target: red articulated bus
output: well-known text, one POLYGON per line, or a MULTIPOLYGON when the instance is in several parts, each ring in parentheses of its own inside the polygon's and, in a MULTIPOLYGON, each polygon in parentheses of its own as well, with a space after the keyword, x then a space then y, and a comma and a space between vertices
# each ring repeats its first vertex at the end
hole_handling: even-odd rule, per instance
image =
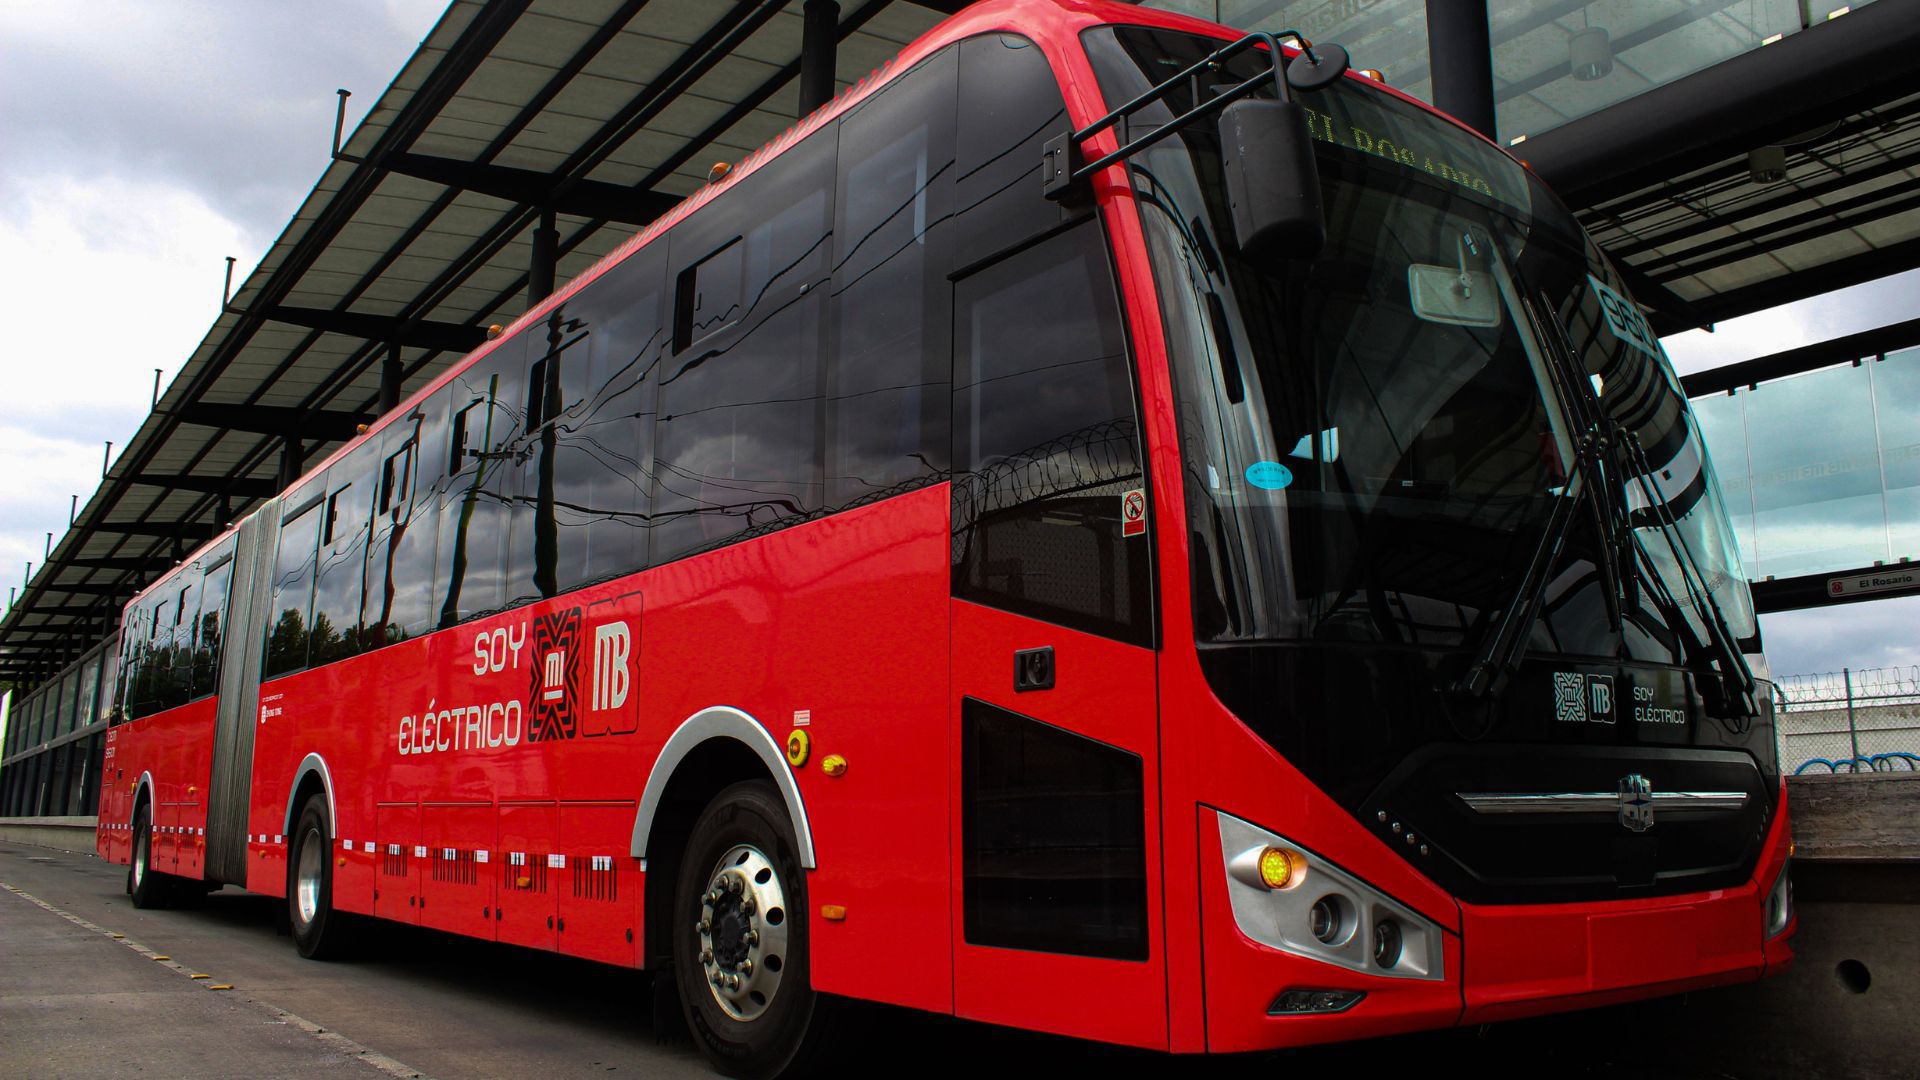
POLYGON ((764 1077, 804 1066, 826 1013, 850 997, 1184 1054, 1269 1048, 1516 1017, 1756 978, 1789 962, 1788 821, 1754 619, 1717 487, 1678 380, 1615 269, 1535 175, 1481 136, 1344 67, 1343 53, 1130 6, 1072 0, 1003 0, 970 8, 655 223, 138 596, 128 608, 99 842, 142 906, 223 883, 285 898, 301 953, 328 955, 365 915, 669 973, 698 1042, 725 1072, 764 1077))

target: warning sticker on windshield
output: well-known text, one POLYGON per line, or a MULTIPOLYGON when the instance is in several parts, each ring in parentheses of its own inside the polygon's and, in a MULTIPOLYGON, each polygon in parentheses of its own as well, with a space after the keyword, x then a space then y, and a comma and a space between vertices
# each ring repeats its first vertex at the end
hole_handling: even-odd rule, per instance
POLYGON ((1663 356, 1657 337, 1641 309, 1627 297, 1612 289, 1590 274, 1588 278, 1589 285, 1598 299, 1608 327, 1616 337, 1626 344, 1656 358, 1663 356))

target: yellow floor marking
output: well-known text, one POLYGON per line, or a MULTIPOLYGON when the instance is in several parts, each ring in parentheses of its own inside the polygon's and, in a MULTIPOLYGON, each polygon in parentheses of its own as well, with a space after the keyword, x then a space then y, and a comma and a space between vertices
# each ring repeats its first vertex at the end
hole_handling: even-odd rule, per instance
MULTIPOLYGON (((426 1074, 397 1060, 260 999, 244 995, 237 999, 263 1011, 275 1019, 299 1028, 310 1036, 399 1080, 427 1080, 426 1074)), ((141 943, 88 921, 4 882, 0 882, 0 887, 82 928, 119 941, 122 945, 152 960, 165 963, 170 969, 195 979, 207 979, 207 975, 193 973, 183 965, 172 962, 170 956, 155 953, 141 943)), ((208 984, 204 988, 211 990, 232 990, 232 984, 208 984)))

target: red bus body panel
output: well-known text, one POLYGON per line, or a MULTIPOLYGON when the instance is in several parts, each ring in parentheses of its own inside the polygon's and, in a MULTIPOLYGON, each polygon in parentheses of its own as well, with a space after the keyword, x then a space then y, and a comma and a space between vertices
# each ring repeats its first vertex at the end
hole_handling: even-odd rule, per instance
MULTIPOLYGON (((1789 963, 1788 933, 1763 942, 1764 900, 1790 844, 1784 786, 1764 858, 1747 885, 1703 894, 1606 903, 1485 907, 1460 904, 1384 844, 1227 710, 1210 691, 1194 645, 1179 438, 1154 283, 1130 183, 1118 165, 1092 182, 1123 297, 1145 431, 1161 646, 1154 652, 951 599, 950 489, 940 484, 265 683, 255 703, 246 888, 284 896, 297 784, 311 771, 325 780, 335 837, 333 902, 339 909, 623 965, 645 962, 645 890, 653 885, 635 846, 640 803, 662 749, 685 720, 715 706, 741 710, 781 744, 797 729, 811 736, 811 762, 792 771, 816 855, 807 879, 813 984, 818 990, 1039 1030, 1180 1052, 1256 1050, 1520 1016, 1756 977, 1789 963), (963 934, 959 709, 962 693, 1069 727, 1141 756, 1146 792, 1149 957, 1120 961, 969 946, 963 934), (1229 904, 1216 810, 1269 829, 1329 858, 1442 928, 1445 977, 1430 981, 1361 974, 1267 947, 1240 934, 1229 904), (1006 654, 1032 644, 1053 645, 1066 679, 1044 704, 1013 700, 1006 654), (1364 989, 1364 1002, 1336 1015, 1269 1017, 1275 994, 1296 987, 1364 989), (592 682, 603 629, 623 646, 626 693, 592 682), (548 713, 541 643, 562 644, 566 715, 548 713), (830 753, 847 759, 845 774, 828 778, 816 764, 830 753)), ((130 861, 130 818, 144 782, 155 809, 155 870, 201 877, 216 701, 210 698, 109 729, 98 848, 107 860, 130 861)), ((889 77, 961 37, 1014 29, 1043 46, 1077 125, 1107 111, 1078 38, 1087 27, 1118 21, 1226 35, 1231 31, 1182 16, 1089 0, 1006 0, 969 9, 903 50, 889 77)), ((514 323, 522 329, 730 185, 707 187, 514 323)), ((735 180, 884 83, 868 79, 733 170, 735 180)), ((412 396, 400 416, 456 375, 464 362, 412 396)), ((1090 155, 1115 147, 1110 130, 1088 142, 1090 155)), ((310 482, 354 443, 308 472, 310 482)))

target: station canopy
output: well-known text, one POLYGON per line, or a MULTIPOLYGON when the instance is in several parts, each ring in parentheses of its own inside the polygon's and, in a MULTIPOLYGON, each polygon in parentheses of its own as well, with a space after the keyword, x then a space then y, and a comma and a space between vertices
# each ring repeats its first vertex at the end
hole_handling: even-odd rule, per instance
MULTIPOLYGON (((961 0, 456 0, 344 144, 279 238, 233 296, 0 624, 0 680, 39 681, 110 633, 133 592, 484 340, 485 326, 512 321, 536 294, 570 279, 704 183, 712 163, 738 161, 794 123, 801 111, 804 25, 834 29, 833 88, 846 88, 965 2, 961 0)), ((1664 330, 1728 317, 1920 263, 1920 217, 1910 206, 1920 158, 1920 65, 1873 66, 1889 48, 1916 47, 1914 29, 1876 15, 1905 5, 1884 2, 1569 123, 1519 147, 1624 264, 1664 330), (1698 108, 1703 84, 1742 64, 1726 91, 1765 99, 1734 124, 1698 108), (1788 143, 1786 176, 1766 188, 1750 183, 1749 143, 1788 143), (1863 67, 1816 63, 1809 42, 1865 37, 1863 67)))

